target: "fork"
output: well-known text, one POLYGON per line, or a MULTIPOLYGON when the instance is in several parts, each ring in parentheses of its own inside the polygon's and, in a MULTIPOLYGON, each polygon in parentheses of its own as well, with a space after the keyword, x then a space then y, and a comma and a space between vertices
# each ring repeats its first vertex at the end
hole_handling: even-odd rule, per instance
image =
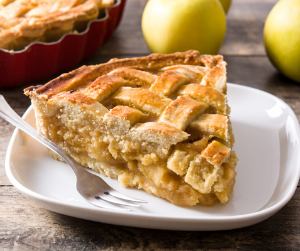
POLYGON ((99 177, 87 171, 79 164, 67 153, 53 142, 40 133, 21 118, 8 104, 2 95, 0 93, 0 117, 17 127, 47 147, 62 158, 73 170, 76 176, 77 180, 76 186, 78 191, 87 201, 96 206, 101 208, 110 209, 126 210, 130 211, 130 208, 124 208, 118 206, 123 206, 140 207, 140 205, 133 203, 147 203, 147 201, 133 198, 118 192, 112 188, 103 180, 99 177), (119 207, 112 207, 102 203, 100 203, 104 201, 113 204, 119 207))

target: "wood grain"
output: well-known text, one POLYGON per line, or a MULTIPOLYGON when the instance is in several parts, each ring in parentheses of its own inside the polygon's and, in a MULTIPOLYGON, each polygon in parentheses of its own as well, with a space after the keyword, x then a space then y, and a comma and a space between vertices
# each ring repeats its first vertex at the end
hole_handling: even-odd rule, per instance
POLYGON ((12 187, 3 187, 0 191, 1 200, 0 207, 1 214, 0 217, 0 244, 1 250, 5 249, 22 250, 242 250, 297 250, 300 244, 300 228, 299 224, 300 218, 300 188, 298 188, 296 193, 292 200, 279 212, 269 219, 261 223, 246 228, 228 231, 206 232, 192 232, 156 230, 127 227, 106 224, 82 220, 50 212, 31 203, 12 187))
MULTIPOLYGON (((263 31, 264 23, 269 12, 278 0, 269 0, 265 1, 251 0, 234 0, 227 16, 227 32, 222 46, 220 52, 223 55, 265 55, 265 51, 263 43, 263 31)), ((143 10, 148 0, 129 0, 125 12, 124 18, 119 28, 109 43, 104 46, 101 50, 101 55, 119 54, 138 55, 143 54, 143 55, 151 53, 150 52, 144 39, 141 28, 141 19, 143 10)))
POLYGON ((263 41, 263 31, 264 23, 270 11, 275 4, 278 0, 259 1, 241 0, 233 0, 233 2, 227 17, 227 29, 226 36, 220 51, 220 54, 225 55, 266 55, 263 41))
MULTIPOLYGON (((289 203, 279 212, 264 222, 245 228, 231 231, 201 232, 162 231, 157 230, 133 228, 92 222, 74 218, 54 213, 35 205, 18 192, 10 183, 5 174, 4 164, 7 146, 14 128, 0 118, 0 250, 242 250, 299 250, 300 242, 300 188, 297 189, 295 194, 289 203)), ((227 34, 220 53, 225 55, 225 59, 228 63, 228 82, 256 88, 270 93, 280 98, 292 107, 300 122, 300 85, 286 78, 277 72, 265 55, 263 44, 263 25, 268 13, 278 0, 234 0, 227 18, 227 34)), ((111 40, 92 57, 81 64, 97 64, 106 62, 110 59, 116 57, 122 58, 148 55, 149 51, 143 37, 140 24, 143 8, 148 0, 128 0, 123 21, 111 40)), ((23 94, 23 89, 28 85, 12 89, 0 90, 8 102, 19 115, 23 114, 30 104, 30 99, 23 94)), ((32 85, 47 83, 48 79, 39 83, 32 83, 32 85)))

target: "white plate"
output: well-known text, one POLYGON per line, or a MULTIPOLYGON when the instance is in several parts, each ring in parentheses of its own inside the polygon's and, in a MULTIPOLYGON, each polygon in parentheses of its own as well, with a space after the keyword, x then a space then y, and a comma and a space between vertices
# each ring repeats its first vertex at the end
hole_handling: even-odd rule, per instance
MULTIPOLYGON (((122 188, 118 182, 109 178, 104 178, 108 184, 117 190, 130 196, 147 200, 149 204, 143 204, 141 208, 126 212, 102 209, 95 207, 84 200, 77 192, 75 186, 75 176, 69 166, 51 158, 45 147, 19 130, 15 130, 9 145, 6 158, 6 172, 12 184, 25 196, 39 205, 52 211, 71 216, 89 220, 119 225, 158 229, 177 230, 221 230, 245 227, 259 222, 271 216, 284 206, 292 197, 297 186, 300 174, 300 140, 299 123, 294 113, 288 105, 273 95, 252 88, 229 84, 228 89, 229 104, 232 109, 231 119, 236 140, 235 148, 239 161, 237 167, 237 179, 232 197, 228 205, 218 204, 212 208, 197 206, 187 208, 175 206, 161 199, 140 190, 122 188)), ((34 110, 30 107, 23 118, 32 125, 35 125, 34 110)))

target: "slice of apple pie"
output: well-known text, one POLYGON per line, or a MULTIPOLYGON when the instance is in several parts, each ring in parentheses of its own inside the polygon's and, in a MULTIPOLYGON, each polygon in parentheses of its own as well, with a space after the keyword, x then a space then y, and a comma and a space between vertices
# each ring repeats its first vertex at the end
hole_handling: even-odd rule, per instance
MULTIPOLYGON (((221 56, 200 55, 196 50, 187 52, 164 55, 153 54, 143 58, 113 59, 107 63, 93 66, 85 66, 57 78, 42 86, 25 88, 25 94, 31 97, 36 114, 38 130, 65 150, 83 166, 88 167, 104 175, 117 179, 126 187, 137 187, 177 205, 188 206, 199 204, 205 206, 212 206, 218 202, 227 203, 231 196, 236 176, 235 168, 238 159, 232 150, 234 138, 229 117, 230 110, 226 98, 226 64, 221 56)), ((59 157, 52 153, 54 159, 59 157)))

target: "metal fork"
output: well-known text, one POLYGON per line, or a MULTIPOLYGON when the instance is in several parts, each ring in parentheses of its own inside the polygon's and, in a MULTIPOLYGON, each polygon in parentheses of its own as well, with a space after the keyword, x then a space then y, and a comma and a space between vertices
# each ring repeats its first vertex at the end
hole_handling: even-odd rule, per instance
POLYGON ((138 199, 132 198, 126 195, 120 193, 116 191, 112 188, 104 181, 98 176, 94 175, 87 171, 80 165, 67 153, 62 149, 50 140, 40 133, 21 118, 8 104, 2 95, 0 93, 0 117, 17 127, 47 147, 61 157, 73 170, 77 178, 77 182, 76 186, 79 193, 89 202, 94 205, 98 207, 109 209, 127 210, 131 210, 130 208, 114 207, 110 207, 100 202, 103 201, 116 205, 121 206, 127 206, 138 207, 141 205, 125 202, 120 200, 123 200, 136 203, 147 203, 147 201, 138 199))

